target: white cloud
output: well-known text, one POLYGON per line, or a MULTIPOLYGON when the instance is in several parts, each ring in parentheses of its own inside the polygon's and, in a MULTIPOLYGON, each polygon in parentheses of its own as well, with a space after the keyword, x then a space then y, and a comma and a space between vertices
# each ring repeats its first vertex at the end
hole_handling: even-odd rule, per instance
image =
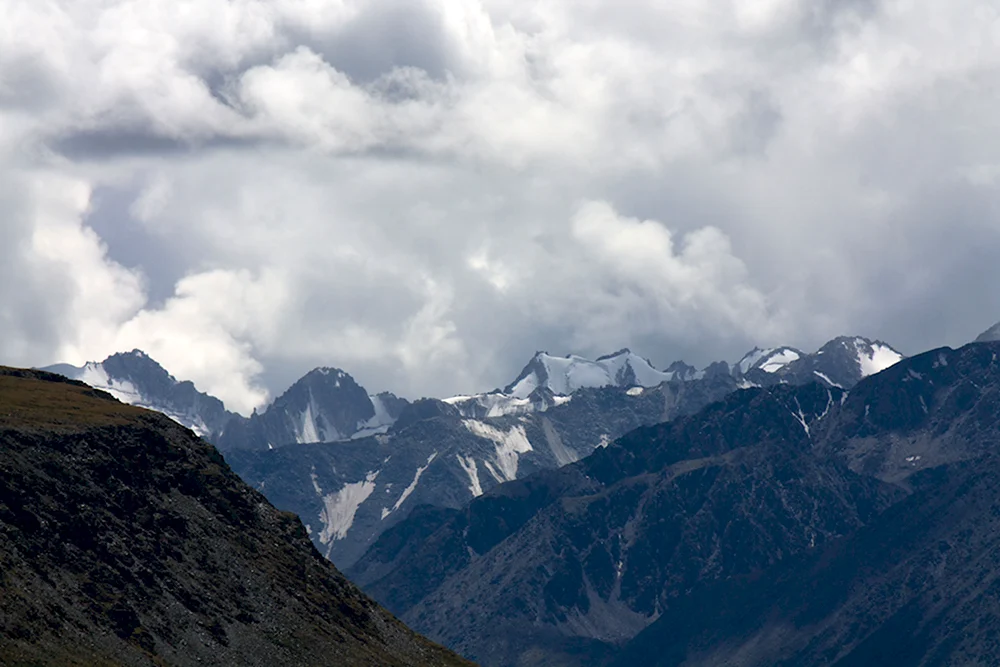
POLYGON ((949 3, 855 0, 848 2, 597 2, 253 0, 0 0, 0 260, 0 353, 6 363, 78 362, 135 345, 245 412, 314 364, 340 364, 372 388, 417 395, 475 390, 504 383, 534 349, 596 353, 629 344, 663 364, 682 354, 702 363, 755 343, 809 346, 846 331, 881 336, 911 350, 970 338, 1000 312, 994 255, 1000 248, 1000 222, 996 208, 1000 55, 992 48, 998 18, 990 2, 973 0, 949 3), (94 194, 108 190, 126 202, 105 207, 94 194))

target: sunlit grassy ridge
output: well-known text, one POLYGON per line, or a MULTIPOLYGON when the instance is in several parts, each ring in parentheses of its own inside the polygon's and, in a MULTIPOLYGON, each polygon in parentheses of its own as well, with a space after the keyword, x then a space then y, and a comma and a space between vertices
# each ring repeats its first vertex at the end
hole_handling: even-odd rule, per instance
POLYGON ((41 371, 16 369, 0 366, 0 429, 9 429, 39 431, 76 432, 95 427, 123 425, 148 411, 120 403, 108 394, 92 388, 82 383, 66 379, 61 376, 41 371))

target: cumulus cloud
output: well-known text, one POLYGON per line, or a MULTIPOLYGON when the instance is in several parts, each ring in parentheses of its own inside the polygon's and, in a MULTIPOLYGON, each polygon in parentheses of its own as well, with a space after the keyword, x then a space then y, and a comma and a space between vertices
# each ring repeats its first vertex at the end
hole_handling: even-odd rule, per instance
POLYGON ((373 390, 390 389, 411 396, 457 393, 504 385, 533 350, 598 354, 627 344, 663 365, 681 356, 698 363, 737 357, 752 344, 814 345, 846 331, 883 337, 908 351, 969 339, 1000 315, 995 256, 1000 249, 999 188, 1000 55, 991 48, 999 21, 994 7, 982 0, 941 3, 889 0, 660 3, 352 0, 0 0, 0 317, 4 363, 79 362, 139 346, 174 372, 247 413, 315 364, 340 365, 373 390))

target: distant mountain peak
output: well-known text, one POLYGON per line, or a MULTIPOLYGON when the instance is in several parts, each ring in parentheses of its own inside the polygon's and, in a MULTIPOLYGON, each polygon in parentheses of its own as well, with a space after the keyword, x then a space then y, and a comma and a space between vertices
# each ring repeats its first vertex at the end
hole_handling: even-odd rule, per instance
POLYGON ((596 359, 598 362, 615 358, 624 355, 630 355, 631 351, 629 348, 625 347, 613 353, 601 356, 596 359))
POLYGON ((885 342, 860 336, 840 336, 825 343, 816 353, 809 354, 788 346, 769 348, 756 347, 741 358, 733 368, 733 374, 753 384, 768 385, 777 382, 792 382, 798 384, 816 380, 830 387, 849 388, 862 379, 880 372, 899 362, 904 356, 885 342))
POLYGON ((735 366, 743 376, 754 369, 759 369, 767 373, 774 373, 789 364, 800 359, 805 354, 794 348, 786 346, 771 348, 763 348, 755 347, 741 358, 735 366))
POLYGON ((578 355, 569 354, 564 357, 556 357, 544 352, 536 353, 513 382, 504 389, 502 393, 517 399, 527 399, 538 387, 545 387, 556 395, 566 396, 581 388, 588 387, 618 386, 623 387, 638 386, 651 387, 674 378, 672 373, 657 370, 649 361, 633 353, 626 347, 614 353, 590 360, 578 355))
POLYGON ((327 376, 332 375, 336 377, 350 377, 349 374, 341 369, 334 367, 321 366, 315 368, 306 375, 309 376, 327 376))
POLYGON ((998 322, 985 331, 976 338, 975 342, 991 342, 1000 341, 1000 322, 998 322))
POLYGON ((220 435, 234 414, 227 411, 219 399, 198 391, 190 381, 179 382, 161 365, 139 348, 131 351, 112 354, 101 362, 89 362, 79 367, 66 364, 59 364, 42 369, 74 379, 108 392, 123 403, 149 408, 163 413, 205 438, 214 439, 220 435))

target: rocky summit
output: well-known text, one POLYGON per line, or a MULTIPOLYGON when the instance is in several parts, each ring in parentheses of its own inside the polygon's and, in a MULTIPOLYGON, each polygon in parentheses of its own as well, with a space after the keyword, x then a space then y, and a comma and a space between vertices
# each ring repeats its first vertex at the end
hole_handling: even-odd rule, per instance
POLYGON ((166 416, 117 402, 111 395, 49 373, 0 368, 0 665, 33 665, 463 665, 467 662, 414 634, 350 583, 314 549, 299 519, 272 507, 263 496, 241 482, 214 448, 166 416))

